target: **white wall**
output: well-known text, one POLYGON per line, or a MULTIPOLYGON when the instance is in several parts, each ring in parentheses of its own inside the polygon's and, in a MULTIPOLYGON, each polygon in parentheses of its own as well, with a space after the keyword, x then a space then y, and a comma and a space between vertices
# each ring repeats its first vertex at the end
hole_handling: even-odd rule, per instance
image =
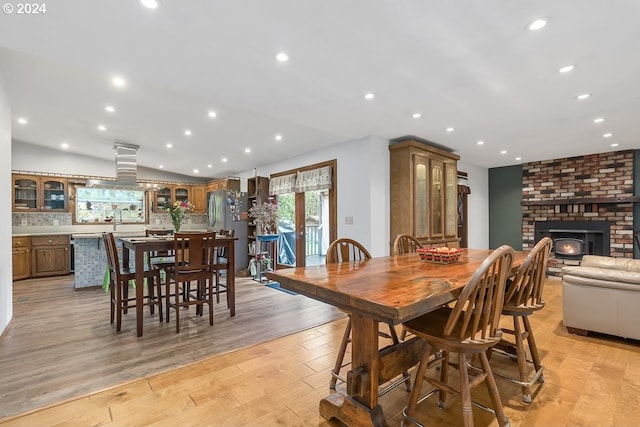
MULTIPOLYGON (((11 186, 5 184, 11 183, 11 130, 12 126, 10 105, 2 67, 0 65, 0 181, 6 185, 0 185, 0 200, 5 200, 4 207, 11 206, 12 201, 11 186)), ((13 316, 12 298, 12 263, 4 262, 0 264, 0 335, 4 332, 13 316)), ((0 214, 0 259, 10 260, 12 256, 12 241, 11 237, 12 231, 11 225, 12 221, 10 209, 1 209, 0 214)))
MULTIPOLYGON (((366 137, 330 146, 320 150, 257 168, 255 172, 260 176, 268 177, 273 174, 317 163, 337 159, 337 199, 338 237, 347 237, 359 241, 375 256, 381 256, 389 253, 388 237, 389 233, 389 189, 389 174, 388 141, 373 137, 366 137), (353 217, 353 224, 345 224, 345 217, 353 217)), ((246 178, 254 176, 254 170, 239 174, 244 186, 242 190, 246 190, 246 178)))
POLYGON ((467 172, 471 193, 468 197, 468 217, 469 221, 468 228, 468 246, 471 248, 484 249, 489 249, 489 208, 488 204, 489 198, 488 169, 461 161, 458 161, 458 170, 467 172))
MULTIPOLYGON (((13 170, 21 171, 73 175, 92 176, 110 178, 116 178, 115 155, 113 160, 100 159, 73 153, 54 150, 39 146, 14 140, 12 146, 11 166, 13 170)), ((196 178, 149 168, 138 166, 137 179, 186 182, 200 182, 207 181, 207 178, 196 178)))

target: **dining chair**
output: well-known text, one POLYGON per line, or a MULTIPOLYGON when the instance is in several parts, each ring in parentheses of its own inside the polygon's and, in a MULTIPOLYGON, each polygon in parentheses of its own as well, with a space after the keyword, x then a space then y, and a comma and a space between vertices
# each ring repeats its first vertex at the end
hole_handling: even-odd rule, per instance
POLYGON ((192 304, 197 306, 196 315, 203 316, 203 304, 208 304, 209 312, 209 323, 213 326, 213 292, 215 245, 215 234, 211 232, 190 232, 188 233, 174 233, 174 246, 175 262, 173 267, 167 269, 166 292, 166 318, 168 323, 170 319, 170 308, 174 309, 176 317, 176 333, 180 332, 180 312, 184 309, 188 309, 192 304), (195 288, 192 288, 192 282, 195 282, 195 288), (171 285, 175 286, 171 292, 171 285))
MULTIPOLYGON (((120 332, 122 321, 122 314, 127 313, 128 309, 136 307, 136 297, 129 297, 129 285, 134 282, 136 286, 145 286, 145 283, 141 284, 135 283, 135 272, 133 268, 125 268, 121 266, 116 244, 115 238, 112 232, 102 233, 106 253, 109 272, 110 314, 110 323, 114 324, 114 316, 116 321, 116 330, 120 332)), ((158 308, 160 322, 163 322, 163 307, 162 300, 160 271, 155 268, 146 266, 144 273, 145 282, 151 281, 151 283, 146 283, 147 293, 145 297, 146 303, 150 308, 150 314, 154 314, 156 305, 158 308)))
MULTIPOLYGON (((226 271, 228 260, 228 246, 220 246, 216 248, 215 282, 215 289, 214 293, 216 297, 216 303, 220 303, 220 294, 222 293, 226 294, 227 303, 227 307, 229 307, 229 298, 227 290, 226 273, 225 276, 225 281, 221 282, 222 273, 226 271)), ((227 230, 221 228, 217 234, 219 237, 233 238, 235 234, 235 230, 231 229, 227 230)))
POLYGON ((484 261, 461 291, 453 306, 447 305, 404 323, 405 328, 424 341, 423 356, 416 372, 415 380, 408 404, 403 410, 403 427, 409 422, 422 426, 415 416, 418 403, 438 393, 439 397, 438 407, 444 408, 448 392, 461 397, 463 422, 466 427, 473 426, 472 404, 494 413, 501 427, 508 425, 509 421, 505 415, 494 377, 488 359, 487 352, 500 341, 502 333, 499 327, 500 315, 505 297, 505 283, 511 267, 515 253, 510 246, 504 245, 491 253, 484 261), (484 381, 493 405, 492 410, 476 402, 472 402, 470 389, 484 381), (451 353, 456 353, 458 361, 455 365, 459 370, 459 386, 457 390, 448 384, 449 358, 451 353), (479 373, 468 365, 469 357, 478 356, 482 367, 479 373), (439 364, 440 373, 439 378, 427 376, 427 368, 439 364), (425 380, 436 388, 420 398, 422 386, 425 380), (431 362, 430 359, 432 353, 436 356, 431 362))
MULTIPOLYGON (((345 238, 335 240, 329 246, 326 253, 326 264, 338 263, 371 259, 371 255, 363 245, 353 239, 345 238)), ((351 343, 351 315, 348 311, 348 319, 338 352, 333 370, 331 372, 330 388, 335 390, 338 380, 346 383, 346 379, 340 375, 341 369, 350 364, 350 362, 344 363, 344 359, 348 344, 351 343)), ((379 391, 379 395, 384 394, 404 382, 408 392, 411 388, 411 376, 406 370, 400 379, 393 382, 379 391)), ((393 344, 397 344, 400 342, 393 324, 388 324, 389 330, 389 334, 379 331, 379 336, 392 340, 393 344)))
POLYGON ((502 328, 503 333, 514 336, 514 341, 508 341, 504 338, 493 348, 504 354, 517 359, 519 378, 515 378, 497 373, 496 376, 522 386, 523 402, 528 403, 532 402, 531 386, 537 382, 544 383, 543 368, 530 322, 528 317, 535 312, 541 310, 545 305, 543 298, 543 291, 546 275, 547 263, 553 242, 551 238, 545 236, 532 249, 512 280, 508 281, 502 315, 512 317, 514 329, 502 328), (534 372, 530 375, 527 368, 527 363, 533 364, 534 372), (529 362, 524 343, 526 339, 531 359, 529 362))
MULTIPOLYGON (((147 263, 161 269, 165 269, 166 267, 174 264, 175 260, 172 251, 157 251, 148 253, 147 263)), ((173 234, 173 230, 169 229, 145 229, 145 237, 169 237, 173 234)))
POLYGON ((415 253, 417 249, 419 249, 423 247, 419 240, 411 235, 407 234, 400 234, 396 236, 393 244, 394 250, 394 254, 397 255, 408 253, 415 253))

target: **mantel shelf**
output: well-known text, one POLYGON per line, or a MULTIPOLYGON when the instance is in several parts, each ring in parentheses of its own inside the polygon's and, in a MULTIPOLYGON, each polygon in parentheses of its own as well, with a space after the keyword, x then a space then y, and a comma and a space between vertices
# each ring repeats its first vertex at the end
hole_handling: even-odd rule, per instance
POLYGON ((534 206, 557 205, 589 204, 609 204, 632 203, 640 202, 640 196, 629 196, 631 197, 610 198, 612 197, 600 198, 582 198, 578 199, 574 198, 558 199, 536 200, 532 201, 526 200, 521 201, 522 206, 534 206))

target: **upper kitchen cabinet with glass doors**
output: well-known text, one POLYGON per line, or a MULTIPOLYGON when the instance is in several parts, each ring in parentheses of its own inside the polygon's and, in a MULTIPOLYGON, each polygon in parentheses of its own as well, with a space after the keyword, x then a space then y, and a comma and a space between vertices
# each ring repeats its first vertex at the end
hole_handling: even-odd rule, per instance
POLYGON ((31 211, 66 212, 68 209, 68 180, 61 178, 53 177, 12 174, 13 188, 13 211, 31 211))

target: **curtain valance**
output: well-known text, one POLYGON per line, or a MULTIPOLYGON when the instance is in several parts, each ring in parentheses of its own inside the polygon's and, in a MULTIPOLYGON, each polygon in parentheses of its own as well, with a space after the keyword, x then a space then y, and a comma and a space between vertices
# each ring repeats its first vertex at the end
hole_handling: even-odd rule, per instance
POLYGON ((292 174, 275 177, 270 179, 269 186, 269 194, 273 195, 277 195, 294 192, 295 185, 296 181, 296 174, 292 174))
POLYGON ((295 187, 295 192, 303 192, 308 191, 330 189, 332 185, 332 171, 330 166, 324 167, 307 171, 301 171, 297 173, 295 187))

